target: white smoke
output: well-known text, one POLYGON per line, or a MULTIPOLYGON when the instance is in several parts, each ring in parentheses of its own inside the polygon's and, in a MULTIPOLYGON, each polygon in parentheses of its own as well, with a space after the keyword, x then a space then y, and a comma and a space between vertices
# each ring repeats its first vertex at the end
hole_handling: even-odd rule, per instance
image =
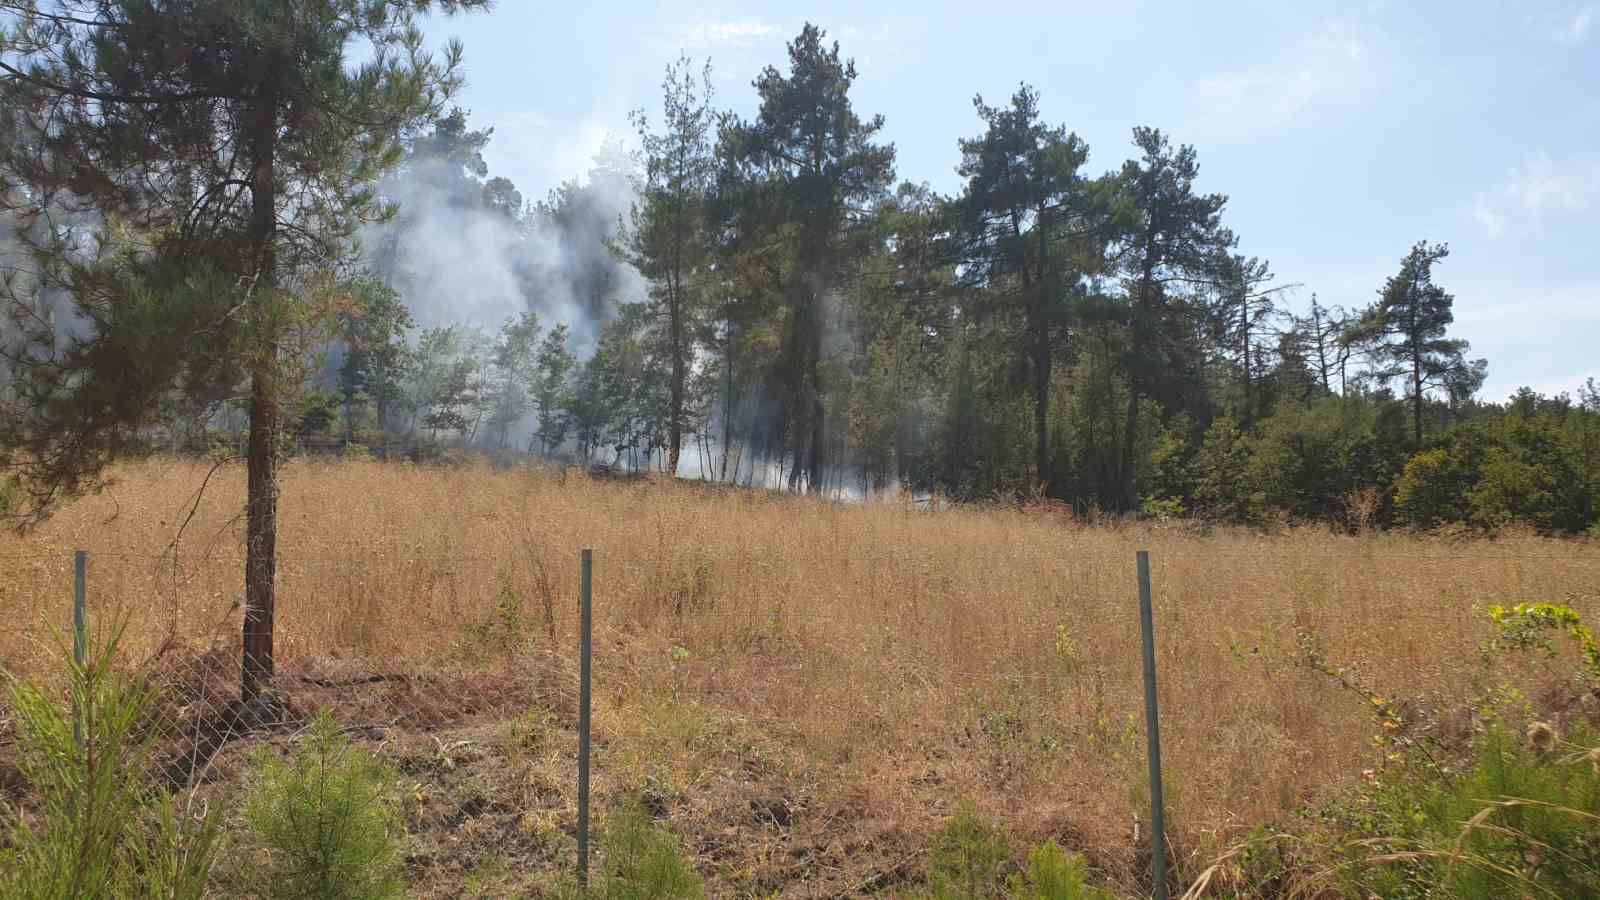
MULTIPOLYGON (((451 325, 479 326, 491 332, 526 310, 535 313, 546 330, 562 322, 569 326, 574 352, 582 359, 591 354, 600 331, 619 303, 643 299, 647 286, 637 270, 615 258, 605 243, 627 216, 635 197, 631 181, 612 170, 598 169, 583 180, 570 182, 559 220, 548 214, 560 204, 554 194, 548 204, 528 204, 513 214, 462 194, 463 185, 475 185, 447 162, 432 162, 400 171, 385 184, 382 192, 401 207, 395 222, 369 230, 364 242, 374 269, 388 275, 420 328, 451 325)), ((615 154, 605 161, 614 167, 620 157, 615 154)))

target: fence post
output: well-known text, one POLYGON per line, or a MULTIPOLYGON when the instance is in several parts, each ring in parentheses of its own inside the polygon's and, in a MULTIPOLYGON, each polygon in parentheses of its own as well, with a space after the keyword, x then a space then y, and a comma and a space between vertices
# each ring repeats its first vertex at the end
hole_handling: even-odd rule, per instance
MULTIPOLYGON (((86 588, 88 555, 86 551, 80 550, 74 552, 74 606, 73 610, 74 632, 74 659, 79 671, 83 670, 87 662, 87 633, 86 588)), ((73 717, 75 742, 82 746, 82 733, 81 710, 74 704, 73 717)))
POLYGON ((1166 879, 1166 848, 1156 672, 1153 631, 1152 598, 1148 550, 1138 550, 1137 560, 1147 731, 1147 743, 1152 812, 1153 889, 1155 900, 1167 900, 1168 894, 1166 879))
POLYGON ((589 828, 591 691, 592 617, 592 549, 582 549, 581 554, 580 614, 580 672, 578 737, 579 741, 578 802, 578 878, 580 886, 587 888, 589 864, 589 828))

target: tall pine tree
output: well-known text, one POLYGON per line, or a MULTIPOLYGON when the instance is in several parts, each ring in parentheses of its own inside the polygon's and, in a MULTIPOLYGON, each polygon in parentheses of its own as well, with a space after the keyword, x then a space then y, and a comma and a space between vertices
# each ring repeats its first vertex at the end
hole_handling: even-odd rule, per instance
POLYGON ((1402 260, 1400 271, 1387 279, 1377 302, 1367 309, 1351 334, 1351 341, 1365 350, 1374 366, 1371 374, 1382 382, 1403 378, 1412 413, 1413 439, 1419 447, 1423 440, 1425 398, 1429 389, 1444 389, 1454 397, 1471 394, 1482 382, 1487 365, 1483 360, 1468 362, 1463 358, 1469 342, 1446 337, 1447 328, 1453 321, 1453 296, 1433 282, 1433 267, 1449 255, 1447 245, 1418 242, 1402 260))
POLYGON ((893 181, 895 147, 873 142, 883 123, 881 115, 865 121, 856 114, 848 94, 857 76, 854 62, 842 58, 837 43, 825 47, 823 30, 809 23, 789 46, 789 73, 768 66, 754 84, 760 98, 760 112, 753 123, 730 118, 723 127, 720 153, 725 162, 719 188, 743 252, 777 259, 780 305, 784 322, 781 348, 775 370, 780 427, 795 454, 789 484, 820 491, 827 427, 822 367, 828 296, 836 288, 853 260, 865 251, 864 234, 870 202, 884 195, 893 181))
POLYGON ((486 0, 103 0, 92 2, 26 0, 0 43, 0 125, 40 137, 30 149, 8 143, 0 164, 6 194, 21 197, 17 213, 27 222, 53 198, 70 197, 100 219, 90 238, 70 242, 48 229, 28 247, 45 289, 62 292, 81 327, 64 336, 42 327, 10 359, 27 388, 26 417, 0 429, 5 462, 25 471, 37 516, 63 493, 92 485, 157 410, 160 397, 178 388, 222 397, 247 381, 250 400, 242 696, 248 702, 263 692, 272 676, 279 451, 285 399, 294 386, 293 343, 352 258, 350 240, 359 225, 386 212, 367 186, 401 157, 400 138, 437 112, 456 84, 461 47, 453 42, 439 60, 427 52, 413 17, 436 7, 448 12, 487 5, 486 0), (370 51, 360 65, 346 58, 356 45, 370 51))

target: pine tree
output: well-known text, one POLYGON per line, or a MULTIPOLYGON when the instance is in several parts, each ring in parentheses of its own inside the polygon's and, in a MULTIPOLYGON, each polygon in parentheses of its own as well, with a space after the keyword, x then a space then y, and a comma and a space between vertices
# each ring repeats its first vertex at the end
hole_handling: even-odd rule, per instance
POLYGON ((1447 327, 1453 322, 1453 296, 1433 282, 1433 267, 1448 256, 1448 246, 1418 242, 1402 261, 1400 272, 1388 278, 1377 302, 1365 311, 1348 339, 1365 350, 1374 367, 1370 375, 1383 382, 1404 378, 1411 407, 1414 443, 1420 447, 1424 433, 1424 406, 1427 391, 1434 388, 1446 389, 1455 397, 1470 395, 1482 382, 1487 364, 1482 359, 1468 363, 1463 356, 1470 345, 1464 340, 1446 338, 1447 327))
POLYGON ((1192 297, 1184 290, 1197 282, 1204 284, 1214 281, 1214 262, 1235 240, 1219 221, 1227 197, 1219 194, 1197 194, 1193 185, 1199 171, 1194 149, 1186 145, 1173 149, 1167 137, 1155 128, 1134 128, 1134 142, 1141 152, 1141 159, 1125 162, 1121 177, 1124 209, 1134 218, 1125 231, 1120 255, 1127 289, 1128 348, 1123 361, 1129 383, 1119 465, 1120 503, 1125 510, 1137 508, 1135 443, 1139 428, 1140 399, 1150 396, 1159 382, 1184 377, 1196 349, 1188 323, 1192 297))
POLYGON ((631 227, 620 241, 624 256, 651 282, 650 305, 661 329, 670 365, 670 401, 666 467, 669 474, 677 474, 683 437, 688 376, 695 350, 702 340, 704 282, 710 257, 704 226, 706 206, 715 175, 713 136, 718 116, 711 105, 713 90, 709 62, 696 78, 686 57, 668 67, 663 86, 663 132, 652 132, 642 110, 633 114, 644 150, 645 164, 640 200, 631 211, 631 227))
POLYGON ((873 142, 883 124, 881 115, 865 121, 855 113, 848 93, 857 76, 854 62, 842 58, 837 43, 825 47, 823 30, 808 23, 788 48, 790 69, 787 75, 769 66, 755 82, 761 106, 755 122, 725 121, 719 153, 725 163, 718 185, 723 207, 740 236, 741 251, 768 257, 766 264, 779 267, 774 280, 784 317, 782 344, 775 366, 779 427, 789 438, 795 456, 789 485, 820 491, 827 428, 822 359, 827 297, 862 250, 857 240, 865 223, 864 207, 885 193, 893 180, 894 146, 873 142))
POLYGON ((1036 471, 1039 487, 1049 493, 1055 490, 1048 422, 1053 365, 1057 352, 1068 343, 1072 300, 1085 276, 1099 273, 1108 232, 1105 183, 1091 181, 1078 173, 1088 156, 1088 146, 1063 126, 1051 127, 1040 121, 1037 90, 1023 84, 1005 108, 989 107, 978 96, 973 103, 988 129, 980 138, 960 141, 963 159, 958 171, 967 181, 957 207, 964 272, 1001 306, 1020 306, 1023 314, 1022 337, 1032 396, 1036 471))
POLYGON ((6 461, 26 471, 37 516, 64 494, 92 485, 175 388, 220 398, 248 381, 250 421, 242 694, 249 701, 261 693, 272 676, 279 448, 297 335, 325 309, 333 276, 350 257, 354 229, 386 212, 367 186, 401 157, 399 139, 435 113, 458 82, 459 44, 452 43, 438 61, 424 49, 416 14, 487 6, 486 0, 323 0, 263 3, 242 0, 24 0, 0 46, 0 130, 48 137, 32 146, 13 141, 0 150, 4 193, 20 197, 20 219, 35 222, 52 199, 70 196, 100 217, 91 233, 72 243, 51 230, 29 245, 43 289, 63 292, 89 329, 61 340, 48 328, 34 330, 26 348, 10 355, 14 373, 26 381, 26 418, 0 429, 6 461), (362 43, 372 48, 369 61, 351 68, 346 51, 362 43))
POLYGON ((535 362, 537 374, 535 383, 534 402, 537 413, 537 435, 542 456, 548 456, 551 448, 558 447, 565 439, 568 422, 564 409, 570 404, 569 376, 575 364, 575 358, 568 347, 566 323, 559 323, 547 333, 539 347, 535 362))

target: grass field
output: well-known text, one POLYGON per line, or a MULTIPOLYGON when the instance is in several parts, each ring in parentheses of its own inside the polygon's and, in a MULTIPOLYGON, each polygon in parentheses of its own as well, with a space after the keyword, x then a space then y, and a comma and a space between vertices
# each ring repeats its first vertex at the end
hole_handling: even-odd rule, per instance
MULTIPOLYGON (((451 470, 353 462, 288 464, 283 473, 277 648, 292 702, 331 707, 340 718, 384 723, 368 742, 404 772, 415 848, 410 867, 417 894, 502 896, 528 887, 572 859, 576 593, 579 548, 595 548, 596 783, 600 801, 641 790, 674 827, 718 895, 830 896, 913 877, 926 836, 965 799, 1027 841, 1050 837, 1087 854, 1099 881, 1133 893, 1149 852, 1134 551, 1151 550, 1171 831, 1182 871, 1191 876, 1256 823, 1282 823, 1354 783, 1375 760, 1371 704, 1302 663, 1300 634, 1320 635, 1328 660, 1377 693, 1445 714, 1509 679, 1538 694, 1557 662, 1483 655, 1486 605, 1531 600, 1567 601, 1588 617, 1599 614, 1600 546, 1521 535, 1474 541, 1382 534, 1350 537, 1308 527, 1275 534, 1075 523, 1048 511, 837 504, 681 483, 598 481, 576 474, 478 468, 451 470), (330 671, 410 676, 331 686, 330 671)), ((196 499, 209 466, 169 459, 121 468, 110 491, 72 504, 30 536, 0 536, 0 661, 15 674, 48 674, 70 615, 70 551, 91 550, 91 606, 98 621, 127 620, 126 653, 169 672, 204 663, 229 678, 237 646, 244 472, 223 468, 196 499)))

